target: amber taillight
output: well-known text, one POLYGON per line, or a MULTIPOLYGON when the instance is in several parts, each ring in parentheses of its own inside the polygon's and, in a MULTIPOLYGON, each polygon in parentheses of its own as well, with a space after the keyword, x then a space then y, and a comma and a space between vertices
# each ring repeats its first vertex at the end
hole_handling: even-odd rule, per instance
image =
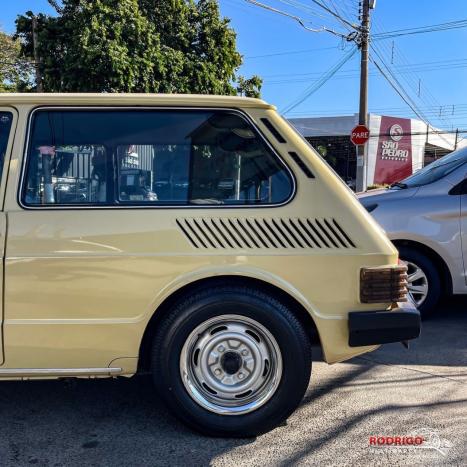
POLYGON ((360 301, 363 303, 390 303, 407 301, 407 267, 403 264, 390 267, 376 267, 362 268, 360 272, 360 301))

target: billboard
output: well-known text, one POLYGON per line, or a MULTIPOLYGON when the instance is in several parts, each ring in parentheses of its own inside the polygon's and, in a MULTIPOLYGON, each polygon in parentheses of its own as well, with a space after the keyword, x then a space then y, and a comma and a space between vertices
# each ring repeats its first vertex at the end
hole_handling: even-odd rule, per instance
POLYGON ((374 184, 388 184, 399 181, 412 174, 412 153, 411 130, 411 120, 392 117, 382 116, 379 133, 374 179, 374 184))
POLYGON ((372 136, 368 144, 367 161, 368 166, 367 181, 368 185, 378 184, 383 185, 394 183, 407 177, 423 165, 424 141, 423 136, 420 137, 417 121, 410 119, 386 116, 370 115, 370 132, 372 136))

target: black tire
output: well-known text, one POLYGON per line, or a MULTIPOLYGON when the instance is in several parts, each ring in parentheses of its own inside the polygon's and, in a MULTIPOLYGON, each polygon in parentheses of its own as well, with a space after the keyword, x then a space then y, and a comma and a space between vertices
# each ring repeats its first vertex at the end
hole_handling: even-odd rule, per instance
POLYGON ((277 300, 262 292, 247 287, 237 286, 219 285, 206 289, 202 289, 187 297, 182 298, 163 319, 155 334, 152 351, 152 370, 154 382, 158 393, 175 416, 190 427, 210 436, 235 437, 251 437, 269 431, 286 420, 299 404, 308 386, 311 372, 311 345, 303 327, 291 311, 277 300), (252 412, 238 415, 221 415, 208 410, 194 401, 186 389, 180 375, 180 355, 185 342, 194 329, 209 319, 224 314, 234 314, 244 316, 255 321, 266 328, 276 341, 280 349, 282 360, 282 374, 276 390, 267 402, 252 412))
POLYGON ((428 282, 428 293, 424 301, 418 308, 420 312, 422 319, 426 319, 434 314, 437 305, 441 296, 441 281, 440 276, 433 262, 425 255, 417 250, 411 249, 407 247, 399 247, 400 260, 407 261, 415 264, 423 270, 428 282))

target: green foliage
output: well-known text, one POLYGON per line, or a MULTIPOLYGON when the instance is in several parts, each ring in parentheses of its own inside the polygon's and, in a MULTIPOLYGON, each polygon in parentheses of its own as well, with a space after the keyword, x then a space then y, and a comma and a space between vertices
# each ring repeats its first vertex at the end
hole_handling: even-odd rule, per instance
POLYGON ((327 155, 327 151, 328 153, 327 147, 324 145, 318 145, 316 149, 321 156, 325 158, 327 155))
MULTIPOLYGON (((37 15, 38 50, 44 90, 51 92, 160 92, 167 93, 240 94, 258 96, 262 82, 257 75, 249 79, 237 78, 236 73, 243 60, 236 49, 236 34, 229 26, 229 20, 221 17, 217 0, 88 0, 64 0, 60 2, 48 0, 57 11, 57 16, 37 15)), ((17 36, 22 40, 21 55, 30 59, 34 55, 32 37, 32 12, 17 18, 17 36)))
POLYGON ((257 76, 253 76, 252 78, 247 79, 240 75, 237 79, 237 94, 248 97, 252 97, 256 98, 260 97, 260 93, 262 85, 262 79, 257 76))
POLYGON ((329 153, 328 148, 324 145, 319 145, 315 148, 321 156, 334 168, 336 167, 337 161, 337 157, 335 156, 331 153, 329 153))
POLYGON ((23 90, 29 79, 32 68, 29 62, 20 58, 21 45, 20 41, 5 33, 0 31, 0 92, 15 92, 21 90, 23 90))

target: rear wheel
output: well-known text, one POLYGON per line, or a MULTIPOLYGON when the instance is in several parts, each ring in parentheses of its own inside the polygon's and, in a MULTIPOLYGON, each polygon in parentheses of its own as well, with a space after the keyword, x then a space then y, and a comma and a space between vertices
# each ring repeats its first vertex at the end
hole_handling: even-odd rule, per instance
POLYGON ((408 272, 408 297, 420 312, 423 319, 433 314, 439 301, 441 294, 441 283, 439 274, 434 264, 429 258, 418 251, 404 247, 399 248, 400 259, 407 264, 408 272))
POLYGON ((285 420, 299 404, 308 385, 311 368, 311 356, 310 343, 303 328, 291 311, 280 302, 261 292, 245 287, 216 286, 208 290, 202 290, 179 302, 157 330, 153 345, 152 364, 155 385, 158 391, 174 414, 189 426, 208 434, 218 436, 254 436, 273 428, 285 420))

